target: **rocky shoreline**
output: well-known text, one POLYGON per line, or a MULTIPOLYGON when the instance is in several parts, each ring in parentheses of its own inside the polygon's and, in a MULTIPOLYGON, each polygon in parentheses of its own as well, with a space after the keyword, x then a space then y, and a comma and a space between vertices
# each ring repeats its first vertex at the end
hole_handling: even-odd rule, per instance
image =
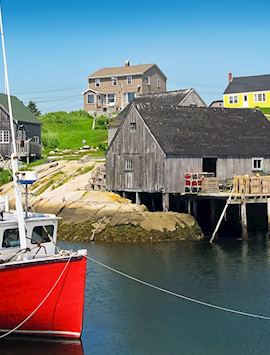
MULTIPOLYGON (((58 239, 72 241, 120 242, 150 242, 183 240, 189 239, 194 240, 203 239, 203 234, 201 228, 193 217, 187 214, 171 212, 149 212, 144 205, 131 204, 131 201, 111 192, 99 191, 88 191, 87 187, 91 172, 100 165, 100 161, 93 160, 89 162, 72 162, 62 161, 55 164, 48 164, 37 167, 39 179, 31 188, 31 195, 30 204, 36 212, 53 213, 60 217, 58 239)), ((1 193, 8 195, 11 206, 14 202, 13 190, 10 183, 2 187, 1 193)))

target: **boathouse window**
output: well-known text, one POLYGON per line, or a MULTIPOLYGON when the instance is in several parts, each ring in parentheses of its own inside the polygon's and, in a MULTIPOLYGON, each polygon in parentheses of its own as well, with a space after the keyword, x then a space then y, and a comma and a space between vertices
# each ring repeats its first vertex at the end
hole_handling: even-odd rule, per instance
POLYGON ((262 171, 263 169, 263 158, 252 158, 252 170, 255 171, 262 171))
POLYGON ((7 130, 0 130, 0 143, 8 143, 10 142, 9 131, 7 130))
POLYGON ((126 161, 125 159, 125 171, 133 171, 133 161, 131 159, 127 159, 126 161))
POLYGON ((2 245, 3 248, 7 248, 20 246, 19 236, 19 232, 18 228, 13 228, 15 229, 8 229, 4 231, 2 245))
POLYGON ((52 237, 53 238, 54 227, 53 225, 50 225, 46 226, 38 226, 34 227, 32 232, 31 243, 34 244, 44 243, 51 242, 52 237))
POLYGON ((94 104, 94 95, 93 94, 89 94, 87 97, 87 103, 90 104, 94 104))

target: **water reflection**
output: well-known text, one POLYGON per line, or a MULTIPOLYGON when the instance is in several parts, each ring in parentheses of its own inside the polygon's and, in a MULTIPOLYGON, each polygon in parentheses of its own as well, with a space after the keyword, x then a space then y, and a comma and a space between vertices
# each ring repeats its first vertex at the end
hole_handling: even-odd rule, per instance
POLYGON ((0 354, 3 355, 64 355, 83 355, 84 353, 82 344, 80 340, 74 340, 42 339, 30 337, 15 336, 11 336, 1 340, 0 345, 0 354))

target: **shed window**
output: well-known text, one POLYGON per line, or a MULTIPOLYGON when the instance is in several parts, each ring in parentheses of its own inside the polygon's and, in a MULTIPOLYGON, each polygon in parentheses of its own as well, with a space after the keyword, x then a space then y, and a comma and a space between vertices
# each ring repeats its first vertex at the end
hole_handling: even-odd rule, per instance
POLYGON ((147 76, 147 85, 150 85, 151 83, 151 77, 149 76, 147 76))
POLYGON ((263 158, 252 158, 252 170, 255 171, 262 171, 263 169, 263 158))
POLYGON ((4 231, 2 245, 3 248, 7 248, 20 246, 19 236, 19 232, 18 228, 13 228, 15 229, 7 229, 4 231))
POLYGON ((8 130, 0 130, 0 143, 9 143, 10 141, 10 134, 8 130))
POLYGON ((38 226, 34 227, 32 232, 31 243, 33 244, 37 244, 51 242, 51 241, 53 237, 54 227, 53 225, 49 225, 45 226, 38 226))
POLYGON ((95 79, 95 85, 96 87, 100 87, 101 85, 99 77, 98 79, 95 79))
POLYGON ((137 122, 134 121, 130 122, 130 129, 134 131, 135 129, 136 131, 136 123, 137 122))
POLYGON ((161 87, 160 80, 158 77, 157 82, 157 87, 160 88, 161 87))
POLYGON ((94 100, 95 102, 94 98, 95 98, 93 94, 89 94, 87 97, 87 103, 90 104, 94 104, 94 100))
POLYGON ((125 170, 128 171, 133 171, 133 161, 131 159, 127 159, 126 161, 125 159, 125 170))

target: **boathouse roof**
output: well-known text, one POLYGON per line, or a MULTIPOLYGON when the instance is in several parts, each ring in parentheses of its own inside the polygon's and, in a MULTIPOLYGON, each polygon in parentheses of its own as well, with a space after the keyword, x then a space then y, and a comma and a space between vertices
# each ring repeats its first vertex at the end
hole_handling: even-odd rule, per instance
POLYGON ((133 103, 134 108, 136 109, 166 155, 197 156, 254 156, 252 157, 270 156, 270 123, 264 115, 259 110, 243 109, 235 109, 192 107, 161 105, 154 105, 150 103, 133 103))
MULTIPOLYGON (((22 101, 21 101, 16 97, 15 96, 11 96, 11 100, 13 116, 14 120, 18 122, 28 123, 35 124, 41 124, 40 122, 34 114, 24 105, 22 101)), ((8 108, 8 104, 7 95, 5 94, 0 93, 0 105, 4 108, 7 113, 9 112, 8 108)))
POLYGON ((224 94, 241 93, 259 91, 263 91, 270 90, 270 74, 265 75, 248 76, 244 77, 234 77, 227 87, 225 91, 224 90, 224 94))

